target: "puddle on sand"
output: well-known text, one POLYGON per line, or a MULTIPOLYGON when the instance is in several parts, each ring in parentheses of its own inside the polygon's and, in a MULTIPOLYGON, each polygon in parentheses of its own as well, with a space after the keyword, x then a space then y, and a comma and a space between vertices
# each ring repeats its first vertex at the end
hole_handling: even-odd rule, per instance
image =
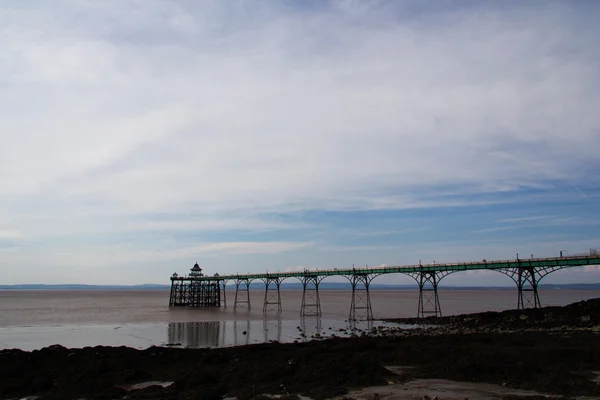
POLYGON ((166 381, 146 381, 148 382, 144 382, 136 384, 124 386, 122 388, 129 391, 144 389, 148 387, 155 386, 160 386, 164 388, 171 386, 174 382, 166 381))
POLYGON ((509 396, 516 396, 520 398, 524 398, 536 396, 547 396, 538 392, 515 389, 503 386, 483 383, 461 382, 437 379, 424 379, 412 381, 402 384, 393 384, 386 386, 368 387, 361 390, 352 391, 345 395, 333 399, 338 400, 344 399, 363 400, 371 400, 374 398, 384 398, 387 400, 409 400, 429 398, 431 399, 435 398, 447 400, 461 400, 465 399, 476 400, 496 400, 509 396))

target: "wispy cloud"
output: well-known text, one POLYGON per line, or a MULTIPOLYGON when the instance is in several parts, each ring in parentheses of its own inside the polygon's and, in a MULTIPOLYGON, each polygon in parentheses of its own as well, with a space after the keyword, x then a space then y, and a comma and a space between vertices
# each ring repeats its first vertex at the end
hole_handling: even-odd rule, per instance
POLYGON ((367 251, 388 250, 397 249, 397 246, 387 245, 332 245, 328 246, 324 246, 323 250, 334 252, 346 252, 367 251))
POLYGON ((503 231, 520 228, 516 226, 504 226, 502 227, 498 227, 481 229, 472 231, 472 233, 479 233, 494 232, 503 231))
POLYGON ((515 218, 505 219, 497 221, 499 223, 509 223, 516 222, 529 221, 542 220, 551 218, 555 218, 557 216, 532 216, 530 217, 525 217, 515 218))
POLYGON ((508 219, 497 222, 512 224, 507 226, 506 225, 495 227, 476 230, 470 233, 480 233, 493 232, 531 228, 554 227, 563 226, 587 226, 600 225, 600 220, 577 217, 567 217, 546 216, 542 217, 531 217, 508 219))

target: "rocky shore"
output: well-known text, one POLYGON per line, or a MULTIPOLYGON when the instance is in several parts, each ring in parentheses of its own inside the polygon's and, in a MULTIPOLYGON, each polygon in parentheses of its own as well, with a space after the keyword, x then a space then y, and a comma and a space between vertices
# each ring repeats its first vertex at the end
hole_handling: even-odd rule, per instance
POLYGON ((430 378, 470 382, 486 382, 563 397, 600 396, 600 384, 594 381, 600 368, 600 298, 561 307, 550 307, 534 310, 474 314, 421 320, 405 319, 394 321, 406 324, 419 324, 417 329, 382 328, 357 332, 350 338, 337 338, 290 344, 273 343, 229 348, 201 349, 185 349, 154 347, 144 350, 121 347, 91 347, 76 349, 53 346, 36 351, 0 350, 0 400, 36 395, 43 399, 217 399, 232 397, 242 399, 259 398, 264 394, 276 394, 291 398, 298 394, 315 399, 322 399, 345 395, 350 389, 430 378), (402 366, 400 375, 383 366, 402 366))
POLYGON ((509 310, 501 312, 490 312, 442 317, 389 319, 386 321, 407 324, 413 324, 423 326, 437 326, 443 330, 454 329, 466 329, 470 331, 485 332, 506 332, 515 330, 544 331, 558 330, 597 331, 600 325, 600 298, 575 303, 561 307, 547 307, 535 309, 517 310, 509 310))

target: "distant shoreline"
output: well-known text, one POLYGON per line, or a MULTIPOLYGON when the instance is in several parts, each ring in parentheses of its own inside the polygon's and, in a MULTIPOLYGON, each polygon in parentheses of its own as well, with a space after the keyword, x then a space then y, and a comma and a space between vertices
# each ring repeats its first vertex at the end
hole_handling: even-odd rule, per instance
MULTIPOLYGON (((0 290, 82 290, 99 291, 122 290, 141 290, 145 291, 156 290, 170 290, 170 285, 151 284, 133 285, 96 285, 74 284, 18 284, 16 285, 0 285, 0 290)), ((600 290, 600 283, 577 283, 573 284, 541 284, 537 287, 542 290, 600 290)), ((513 290, 516 288, 512 285, 508 286, 450 286, 440 285, 439 290, 513 290)), ((417 288, 417 285, 393 285, 373 284, 369 287, 373 290, 413 290, 417 288)), ((325 282, 320 285, 320 290, 348 290, 352 288, 349 283, 329 283, 325 282)), ((284 284, 280 285, 282 290, 302 290, 302 284, 298 283, 284 284)), ((264 284, 258 283, 249 285, 251 290, 264 290, 264 284)), ((235 285, 228 285, 225 287, 229 290, 235 289, 235 285)))

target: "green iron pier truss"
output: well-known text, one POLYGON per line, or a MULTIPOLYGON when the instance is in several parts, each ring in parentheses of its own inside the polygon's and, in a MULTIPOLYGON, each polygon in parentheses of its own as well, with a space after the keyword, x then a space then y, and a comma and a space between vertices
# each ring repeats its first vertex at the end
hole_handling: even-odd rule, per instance
POLYGON ((297 278, 302 284, 301 316, 321 316, 321 303, 319 295, 319 285, 323 279, 333 276, 340 276, 349 280, 352 290, 349 319, 354 320, 372 320, 373 316, 369 288, 370 284, 376 277, 387 274, 405 274, 415 279, 419 288, 417 317, 442 316, 438 292, 438 284, 447 275, 463 271, 484 270, 496 271, 506 275, 514 281, 517 287, 517 308, 541 307, 538 291, 538 285, 541 279, 552 272, 565 268, 600 265, 600 255, 596 248, 585 254, 565 256, 561 252, 559 257, 521 259, 501 260, 454 263, 440 263, 394 266, 315 270, 306 270, 295 272, 262 273, 206 276, 196 263, 188 276, 180 276, 175 273, 171 278, 170 306, 215 307, 227 307, 227 300, 225 290, 227 283, 231 282, 235 285, 234 310, 243 307, 251 310, 249 290, 252 281, 261 281, 265 284, 263 308, 264 313, 282 313, 280 290, 281 283, 287 278, 297 278))

